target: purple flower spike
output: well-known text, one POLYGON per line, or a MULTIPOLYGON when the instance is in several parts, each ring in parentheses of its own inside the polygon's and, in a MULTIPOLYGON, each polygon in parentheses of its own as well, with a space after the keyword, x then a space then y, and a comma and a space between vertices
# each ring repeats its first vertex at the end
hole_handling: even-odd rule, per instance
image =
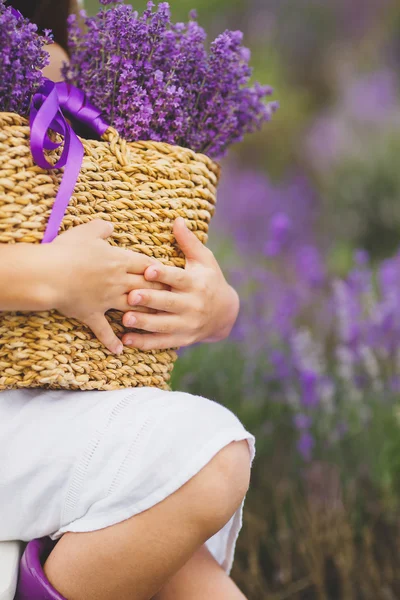
POLYGON ((283 251, 289 240, 292 229, 292 223, 289 217, 284 213, 278 213, 272 217, 269 225, 268 240, 264 249, 266 256, 276 256, 283 251))
POLYGON ((367 251, 362 249, 360 249, 355 252, 354 256, 354 260, 356 264, 360 267, 364 267, 368 265, 369 263, 369 255, 367 251))
POLYGON ((299 452, 304 460, 308 462, 311 461, 312 456, 312 452, 314 448, 315 444, 314 438, 312 436, 309 432, 304 432, 300 437, 297 446, 299 452))
POLYGON ((311 426, 311 421, 310 417, 304 414, 299 414, 295 416, 294 421, 294 422, 296 429, 301 430, 299 431, 309 430, 311 426))
POLYGON ((23 17, 20 11, 12 7, 11 6, 11 11, 14 16, 19 19, 23 17))
POLYGON ((302 391, 302 402, 304 406, 309 407, 313 407, 317 406, 319 402, 318 389, 318 376, 315 372, 309 371, 305 371, 300 374, 300 379, 302 391))

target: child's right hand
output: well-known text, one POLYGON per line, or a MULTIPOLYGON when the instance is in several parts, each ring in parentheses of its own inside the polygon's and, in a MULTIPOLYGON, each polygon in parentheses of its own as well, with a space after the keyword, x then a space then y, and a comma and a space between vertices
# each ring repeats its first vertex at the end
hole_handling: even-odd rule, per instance
POLYGON ((105 316, 107 310, 114 309, 126 312, 131 309, 126 298, 131 290, 155 286, 143 278, 144 272, 150 266, 159 262, 142 254, 111 246, 105 241, 113 232, 112 224, 105 221, 97 220, 71 229, 57 237, 52 244, 46 246, 49 251, 48 262, 49 269, 47 281, 51 291, 51 306, 68 317, 73 317, 89 326, 98 339, 113 353, 120 354, 123 350, 123 344, 115 334, 105 316))

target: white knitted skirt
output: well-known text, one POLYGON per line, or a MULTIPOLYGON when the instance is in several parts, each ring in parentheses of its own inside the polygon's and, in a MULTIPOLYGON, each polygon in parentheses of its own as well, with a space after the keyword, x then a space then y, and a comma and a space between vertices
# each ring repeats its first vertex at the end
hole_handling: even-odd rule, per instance
MULTIPOLYGON (((85 392, 30 390, 14 390, 0 393, 0 541, 15 539, 26 541, 45 536, 56 539, 66 532, 88 532, 114 525, 152 507, 173 493, 194 476, 224 447, 234 441, 248 440, 252 459, 254 455, 254 440, 233 413, 215 402, 182 393, 161 391, 150 387, 109 392, 85 392)), ((242 506, 223 529, 207 542, 208 549, 227 572, 231 570, 236 540, 242 524, 242 506)))

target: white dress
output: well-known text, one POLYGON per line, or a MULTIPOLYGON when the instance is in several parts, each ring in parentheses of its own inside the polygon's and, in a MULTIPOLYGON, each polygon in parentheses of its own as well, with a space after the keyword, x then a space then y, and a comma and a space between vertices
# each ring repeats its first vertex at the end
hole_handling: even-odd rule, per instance
MULTIPOLYGON (((87 532, 113 525, 148 509, 172 494, 202 469, 220 450, 233 441, 247 440, 254 458, 254 440, 233 413, 215 402, 199 397, 177 392, 167 392, 152 388, 138 388, 108 392, 84 392, 37 390, 14 390, 0 393, 0 541, 16 539, 25 541, 49 535, 55 540, 67 532, 87 532)), ((236 541, 242 522, 242 506, 224 528, 206 543, 215 558, 228 573, 231 569, 236 541)))

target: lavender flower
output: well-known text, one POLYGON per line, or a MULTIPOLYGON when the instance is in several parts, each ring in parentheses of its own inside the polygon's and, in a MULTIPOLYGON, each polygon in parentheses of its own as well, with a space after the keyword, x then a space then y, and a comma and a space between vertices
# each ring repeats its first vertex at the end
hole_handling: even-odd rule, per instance
POLYGON ((277 256, 284 250, 290 238, 290 234, 293 227, 293 224, 286 214, 282 213, 278 213, 272 217, 269 225, 268 238, 264 251, 267 256, 277 256))
POLYGON ((315 442, 312 436, 309 432, 306 431, 301 433, 297 446, 299 452, 303 458, 307 462, 311 461, 313 448, 314 448, 315 442))
MULTIPOLYGON (((219 234, 232 232, 239 254, 229 258, 236 265, 231 271, 231 281, 241 292, 243 302, 240 316, 233 335, 243 353, 245 376, 244 398, 263 396, 268 405, 286 405, 293 417, 293 427, 300 456, 308 462, 320 448, 331 448, 368 425, 373 407, 381 403, 389 407, 398 400, 400 359, 400 252, 377 267, 372 266, 367 252, 361 249, 354 252, 354 265, 346 277, 339 278, 330 272, 326 253, 314 241, 311 230, 301 226, 302 208, 308 196, 306 186, 296 187, 292 198, 292 185, 271 186, 264 176, 246 173, 241 176, 234 172, 227 177, 233 181, 222 186, 221 203, 230 202, 230 211, 224 211, 225 219, 219 222, 219 234), (273 241, 278 251, 262 253, 262 248, 273 241)), ((312 203, 304 217, 308 227, 312 222, 312 203)))
POLYGON ((284 182, 277 183, 272 181, 264 174, 253 170, 245 170, 236 162, 229 163, 224 165, 219 187, 218 204, 219 208, 215 217, 214 230, 211 234, 214 244, 223 237, 233 237, 236 249, 246 256, 277 256, 281 254, 296 254, 300 246, 315 239, 314 230, 318 214, 318 205, 315 193, 310 184, 303 174, 289 175, 284 182))
POLYGON ((5 6, 5 0, 0 0, 0 111, 7 112, 15 112, 24 116, 27 114, 33 94, 43 81, 42 70, 49 62, 49 56, 43 47, 52 42, 50 33, 46 32, 43 36, 38 35, 36 25, 32 24, 17 11, 5 6))
POLYGON ((294 416, 294 424, 296 428, 300 431, 304 431, 308 430, 311 426, 312 422, 309 416, 308 416, 303 413, 300 413, 294 416))
POLYGON ((195 14, 191 13, 189 23, 172 24, 168 2, 161 2, 155 10, 151 1, 141 16, 122 2, 101 0, 102 6, 113 5, 109 10, 101 10, 97 16, 90 18, 85 15, 86 33, 81 32, 75 15, 69 18, 71 63, 63 69, 65 79, 83 89, 93 103, 103 110, 106 117, 127 141, 151 140, 184 146, 213 157, 221 157, 230 145, 241 140, 245 134, 253 132, 270 119, 277 106, 275 102, 265 103, 265 99, 272 94, 271 88, 255 84, 252 88, 249 84, 252 72, 249 66, 250 52, 242 46, 242 33, 226 31, 213 42, 209 54, 205 47, 206 33, 197 23, 195 14))

